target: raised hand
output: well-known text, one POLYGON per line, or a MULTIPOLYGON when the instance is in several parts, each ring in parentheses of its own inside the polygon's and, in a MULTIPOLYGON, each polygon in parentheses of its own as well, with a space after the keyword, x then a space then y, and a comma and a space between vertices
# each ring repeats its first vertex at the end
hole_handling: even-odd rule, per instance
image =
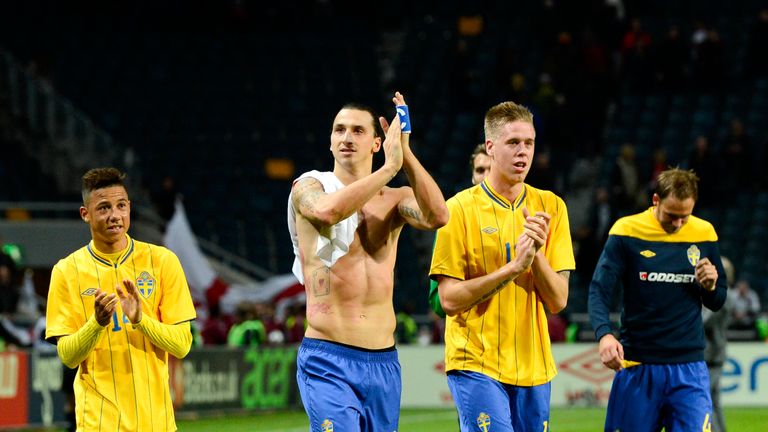
POLYGON ((532 217, 526 207, 522 207, 522 211, 526 221, 524 225, 525 229, 525 234, 529 236, 534 242, 536 251, 540 250, 546 243, 549 231, 549 224, 552 216, 545 212, 539 211, 534 215, 532 217))
POLYGON ((396 173, 401 169, 403 161, 403 150, 401 140, 402 134, 401 132, 400 121, 397 114, 389 125, 384 117, 380 117, 379 120, 383 130, 385 131, 385 139, 383 145, 385 160, 385 166, 389 166, 396 173))
MULTIPOLYGON (((399 92, 395 92, 395 95, 392 100, 396 107, 400 105, 407 105, 403 95, 399 92)), ((409 147, 410 141, 410 132, 405 132, 407 133, 402 133, 401 138, 402 145, 405 147, 409 147)), ((402 130, 402 125, 401 128, 402 130)))
POLYGON ((99 325, 104 326, 108 324, 115 310, 117 302, 117 296, 112 293, 107 293, 99 289, 98 288, 95 295, 94 310, 94 314, 99 325))
POLYGON ((140 321, 142 317, 142 307, 141 298, 137 288, 132 281, 128 279, 124 279, 122 283, 125 288, 125 292, 120 288, 119 284, 115 287, 124 313, 132 323, 136 323, 140 321))
POLYGON ((714 290, 718 275, 716 267, 710 262, 708 258, 703 258, 698 261, 695 269, 696 279, 704 289, 710 291, 714 290))

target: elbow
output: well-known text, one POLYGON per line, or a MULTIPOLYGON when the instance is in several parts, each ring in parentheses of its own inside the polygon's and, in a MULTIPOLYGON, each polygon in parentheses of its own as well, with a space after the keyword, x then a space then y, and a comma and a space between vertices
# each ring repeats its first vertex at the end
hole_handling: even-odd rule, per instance
POLYGON ((457 315, 465 310, 461 305, 441 298, 440 300, 442 308, 446 315, 452 317, 457 315))
POLYGON ((432 213, 427 225, 429 229, 434 230, 438 229, 444 226, 448 223, 449 219, 449 212, 447 206, 443 203, 438 210, 432 213))
POLYGON ((179 359, 182 359, 186 357, 191 350, 193 339, 190 331, 186 336, 184 341, 184 345, 176 352, 170 353, 179 359))
POLYGON ((441 207, 440 211, 436 213, 434 219, 433 217, 434 223, 434 228, 432 229, 437 229, 442 227, 446 225, 449 221, 449 212, 444 203, 441 207))
POLYGON ((314 218, 315 222, 322 226, 332 226, 340 222, 345 219, 343 214, 336 209, 332 208, 328 208, 330 209, 321 210, 316 213, 314 218))
POLYGON ((553 301, 548 304, 548 307, 551 313, 556 314, 560 312, 566 308, 567 304, 567 298, 562 298, 564 299, 557 299, 553 301))

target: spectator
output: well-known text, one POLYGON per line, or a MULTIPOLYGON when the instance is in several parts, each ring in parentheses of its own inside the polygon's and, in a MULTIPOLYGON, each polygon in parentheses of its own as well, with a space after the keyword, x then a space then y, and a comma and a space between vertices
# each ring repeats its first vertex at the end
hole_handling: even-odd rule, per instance
POLYGON ((735 286, 733 296, 733 317, 734 327, 740 329, 753 329, 755 325, 755 321, 760 311, 761 307, 759 298, 755 291, 751 289, 749 282, 745 280, 739 280, 735 286))
POLYGON ((743 124, 740 119, 736 118, 731 121, 729 133, 725 140, 725 148, 723 152, 722 159, 721 173, 723 173, 720 183, 721 192, 729 194, 734 190, 749 188, 753 184, 750 167, 752 166, 750 147, 750 140, 745 131, 743 124))
POLYGON ((612 193, 613 197, 613 206, 619 214, 621 216, 634 212, 638 209, 639 198, 641 194, 640 180, 635 158, 635 148, 633 144, 629 143, 625 143, 621 148, 620 153, 617 157, 612 181, 613 189, 612 193))
POLYGON ((223 345, 227 344, 227 337, 232 324, 229 319, 221 314, 219 304, 212 304, 209 309, 209 315, 204 322, 200 334, 205 345, 223 345))
POLYGON ((255 316, 255 309, 253 305, 244 301, 238 305, 235 318, 235 324, 230 328, 227 338, 227 345, 235 347, 258 347, 266 342, 266 332, 263 324, 255 316))
POLYGON ((657 51, 657 81, 662 90, 669 93, 681 91, 685 85, 685 80, 689 51, 689 49, 680 37, 679 28, 675 25, 671 25, 668 29, 665 38, 659 43, 657 51))
POLYGON ((718 180, 717 171, 717 162, 711 150, 707 136, 701 135, 696 138, 692 150, 688 158, 688 168, 691 169, 700 176, 700 187, 699 204, 703 207, 708 207, 712 205, 717 194, 717 184, 718 180))
MULTIPOLYGON (((727 343, 726 332, 730 319, 732 304, 732 294, 730 290, 723 307, 718 311, 714 312, 706 308, 702 308, 702 314, 706 343, 704 353, 704 358, 709 371, 710 381, 710 391, 713 409, 712 426, 711 432, 726 432, 725 421, 720 403, 720 379, 723 365, 726 359, 726 347, 727 343)), ((721 257, 727 283, 730 287, 734 280, 734 266, 727 257, 721 257)))
POLYGON ((698 89, 705 92, 718 92, 723 90, 726 76, 726 66, 724 54, 724 48, 718 32, 713 29, 709 29, 706 34, 706 38, 699 44, 695 46, 694 75, 695 81, 698 89))
POLYGON ((534 157, 533 165, 527 183, 537 188, 554 192, 560 194, 556 185, 557 174, 551 165, 551 156, 549 151, 544 150, 536 153, 534 157))
POLYGON ((403 306, 401 311, 396 314, 396 330, 395 330, 397 342, 401 344, 411 344, 415 342, 418 334, 418 326, 412 316, 413 306, 407 301, 403 306))

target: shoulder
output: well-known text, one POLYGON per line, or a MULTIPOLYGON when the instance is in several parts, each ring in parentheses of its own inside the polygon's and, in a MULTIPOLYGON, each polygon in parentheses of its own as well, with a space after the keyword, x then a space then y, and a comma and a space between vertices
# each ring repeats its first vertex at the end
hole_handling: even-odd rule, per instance
POLYGON ((567 211, 566 205, 563 199, 552 191, 541 189, 525 184, 526 191, 525 192, 527 195, 526 200, 534 205, 539 206, 547 212, 555 214, 560 214, 563 210, 567 211))
POLYGON ((458 207, 466 207, 470 205, 475 202, 479 195, 484 193, 480 185, 475 185, 468 188, 462 190, 458 192, 452 197, 447 200, 446 203, 450 209, 458 207))
POLYGON ((171 260, 178 261, 178 258, 173 251, 164 246, 151 243, 134 240, 134 253, 141 255, 150 255, 152 259, 165 260, 171 260))
POLYGON ((636 236, 641 231, 644 224, 643 213, 640 213, 622 217, 615 222, 609 232, 610 235, 619 236, 636 236))
POLYGON ((718 236, 712 224, 705 220, 692 215, 686 225, 686 234, 691 236, 696 241, 718 241, 718 236))

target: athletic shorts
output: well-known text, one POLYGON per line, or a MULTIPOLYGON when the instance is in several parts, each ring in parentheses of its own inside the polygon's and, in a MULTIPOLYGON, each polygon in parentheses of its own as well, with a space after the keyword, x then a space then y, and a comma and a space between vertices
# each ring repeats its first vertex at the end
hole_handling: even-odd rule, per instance
POLYGON ((549 407, 551 391, 551 383, 528 387, 516 386, 499 382, 481 373, 469 371, 448 371, 448 384, 458 410, 461 432, 477 431, 482 432, 508 432, 549 431, 549 407))
POLYGON ((609 399, 604 430, 612 432, 619 430, 623 432, 655 432, 665 428, 665 432, 710 431, 712 407, 709 389, 709 374, 704 361, 686 363, 670 364, 643 364, 623 369, 615 374, 609 399))
POLYGON ((332 342, 304 337, 299 348, 297 358, 297 380, 303 404, 309 418, 311 432, 355 431, 396 432, 398 428, 402 383, 400 366, 395 348, 372 351, 332 342))

